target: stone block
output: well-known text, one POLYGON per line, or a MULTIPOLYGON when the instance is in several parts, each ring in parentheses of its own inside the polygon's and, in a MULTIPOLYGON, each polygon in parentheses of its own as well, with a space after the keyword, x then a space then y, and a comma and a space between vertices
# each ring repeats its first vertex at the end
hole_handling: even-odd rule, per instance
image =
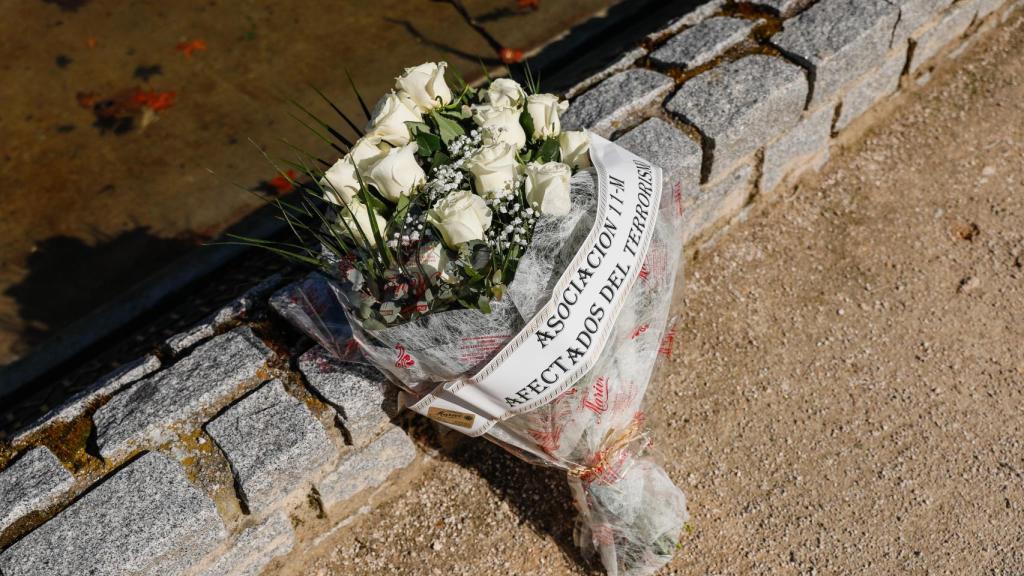
POLYGON ((684 213, 683 230, 683 241, 686 245, 706 232, 726 222, 741 211, 750 197, 753 190, 753 170, 752 160, 739 166, 732 172, 715 182, 703 185, 700 195, 689 211, 684 213))
POLYGON ((663 194, 668 194, 678 186, 682 197, 682 207, 690 206, 699 193, 702 155, 701 148, 695 141, 667 122, 659 118, 651 118, 616 140, 617 144, 661 167, 663 171, 663 194))
POLYGON ((185 423, 198 424, 248 387, 256 384, 255 377, 273 353, 248 327, 240 327, 202 344, 191 353, 170 367, 133 385, 117 394, 94 414, 98 444, 102 458, 113 462, 137 449, 160 444, 174 439, 176 426, 185 423))
POLYGON ((270 508, 279 500, 309 484, 311 478, 318 470, 331 464, 337 457, 338 451, 321 424, 303 402, 287 393, 279 380, 265 384, 230 407, 223 413, 206 425, 206 430, 225 455, 230 464, 241 496, 251 512, 256 513, 270 508))
POLYGON ((761 21, 727 17, 713 17, 677 34, 650 55, 651 60, 657 64, 665 66, 674 66, 683 69, 693 69, 708 63, 748 38, 751 32, 761 21))
POLYGON ((732 171, 735 165, 780 134, 792 127, 799 120, 807 98, 808 86, 804 71, 782 59, 763 55, 752 55, 705 72, 689 80, 669 101, 666 108, 698 129, 704 138, 705 151, 703 171, 706 181, 713 181, 732 171))
POLYGON ((46 447, 38 447, 29 450, 0 473, 0 534, 19 519, 32 512, 43 510, 56 503, 60 497, 74 486, 74 478, 70 473, 46 447))
POLYGON ((784 17, 790 17, 813 2, 815 0, 741 0, 741 3, 768 9, 777 14, 784 17))
POLYGON ((346 458, 317 486, 324 506, 329 508, 345 501, 363 490, 379 486, 385 482, 392 472, 409 466, 416 457, 417 451, 413 442, 401 428, 395 426, 369 445, 346 458))
POLYGON ((244 530, 231 545, 227 552, 215 555, 210 566, 198 573, 202 576, 257 576, 275 558, 289 553, 295 545, 295 534, 290 520, 285 512, 277 512, 259 524, 244 530))
POLYGON ((658 30, 647 35, 646 40, 648 44, 657 44, 687 28, 694 26, 711 17, 722 9, 727 4, 726 0, 711 0, 702 3, 683 15, 670 21, 668 25, 658 30))
POLYGON ((75 394, 61 405, 34 422, 15 436, 12 443, 18 445, 53 424, 59 422, 69 422, 82 414, 101 399, 109 397, 142 378, 151 374, 160 368, 161 362, 157 356, 150 354, 119 367, 107 374, 85 389, 75 394))
POLYGON ((339 360, 320 346, 315 346, 299 358, 299 368, 312 388, 337 410, 343 425, 349 434, 353 445, 359 447, 366 445, 388 426, 391 418, 397 414, 398 409, 397 388, 388 381, 386 377, 373 367, 339 360))
POLYGON ((943 18, 932 26, 920 32, 914 39, 909 70, 914 73, 919 70, 923 64, 930 60, 944 48, 955 40, 962 37, 973 22, 977 13, 977 3, 971 0, 953 5, 943 18))
POLYGON ((772 43, 787 55, 809 69, 813 78, 809 108, 813 109, 830 101, 843 91, 844 87, 881 63, 889 48, 900 10, 884 0, 822 0, 799 15, 785 22, 783 29, 772 37, 772 43))
POLYGON ((227 537, 226 532, 212 499, 189 483, 180 464, 161 454, 148 453, 134 461, 84 495, 80 499, 0 554, 0 572, 7 576, 99 575, 154 575, 183 574, 227 537))
POLYGON ((766 194, 771 192, 788 176, 796 177, 807 170, 819 170, 829 159, 829 147, 834 110, 829 107, 823 107, 804 119, 786 134, 765 148, 760 183, 760 191, 766 194))
POLYGON ((630 69, 612 76, 576 98, 561 119, 563 129, 570 130, 589 129, 605 137, 620 129, 628 128, 631 123, 638 121, 655 110, 672 90, 674 83, 668 76, 647 69, 630 69))
POLYGON ((952 4, 954 0, 889 0, 890 3, 898 7, 900 12, 899 19, 893 34, 891 45, 894 47, 899 46, 904 46, 907 39, 915 32, 933 19, 952 4))
POLYGON ((565 98, 572 99, 607 78, 617 73, 631 68, 637 61, 648 53, 646 48, 638 46, 622 54, 617 60, 606 67, 591 75, 566 90, 564 94, 565 98))
POLYGON ((868 73, 848 90, 842 99, 838 117, 835 123, 834 130, 838 132, 875 105, 880 100, 898 91, 901 76, 906 64, 907 56, 907 50, 898 48, 892 51, 883 64, 879 68, 868 73))

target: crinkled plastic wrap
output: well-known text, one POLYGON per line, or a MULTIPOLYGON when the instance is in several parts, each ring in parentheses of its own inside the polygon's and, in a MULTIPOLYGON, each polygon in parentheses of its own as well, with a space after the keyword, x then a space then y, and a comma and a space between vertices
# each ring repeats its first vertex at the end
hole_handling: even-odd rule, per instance
MULTIPOLYGON (((669 353, 672 334, 667 333, 670 302, 678 270, 681 239, 679 211, 672 194, 663 194, 655 229, 645 261, 597 363, 585 376, 547 405, 497 423, 485 436, 527 461, 566 469, 578 514, 576 541, 586 555, 597 555, 610 575, 640 575, 653 573, 671 559, 688 516, 685 497, 647 453, 649 442, 644 426, 643 399, 659 355, 669 353)), ((307 295, 291 298, 292 305, 284 307, 290 320, 334 353, 351 359, 350 335, 365 358, 403 389, 409 406, 441 383, 472 375, 509 341, 551 296, 551 290, 592 227, 596 211, 596 176, 591 168, 572 176, 572 210, 567 217, 540 217, 530 246, 522 259, 504 300, 495 302, 489 315, 473 309, 435 313, 408 323, 379 330, 366 329, 349 313, 350 328, 324 319, 338 314, 322 307, 333 298, 333 306, 348 310, 343 278, 325 287, 302 286, 307 295)))

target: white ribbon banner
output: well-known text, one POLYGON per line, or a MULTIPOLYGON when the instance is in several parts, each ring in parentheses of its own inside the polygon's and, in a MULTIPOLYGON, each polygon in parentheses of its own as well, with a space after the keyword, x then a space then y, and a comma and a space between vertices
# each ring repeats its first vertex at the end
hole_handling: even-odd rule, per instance
POLYGON ((661 169, 602 137, 589 133, 591 159, 598 175, 598 202, 594 226, 553 290, 551 298, 519 333, 474 376, 438 385, 431 393, 409 408, 471 436, 483 435, 497 422, 542 406, 575 384, 595 363, 602 352, 624 302, 634 285, 647 253, 656 220, 662 185, 661 169))

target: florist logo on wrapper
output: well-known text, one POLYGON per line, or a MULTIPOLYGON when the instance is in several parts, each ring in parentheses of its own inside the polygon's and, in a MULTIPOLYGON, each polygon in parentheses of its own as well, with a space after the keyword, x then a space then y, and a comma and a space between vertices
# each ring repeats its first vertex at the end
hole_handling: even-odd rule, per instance
POLYGON ((661 169, 600 137, 590 133, 590 155, 598 174, 598 200, 594 223, 587 237, 556 285, 551 298, 512 341, 474 377, 441 385, 411 408, 428 416, 432 405, 468 411, 480 416, 469 434, 482 435, 497 421, 534 409, 550 401, 570 387, 595 364, 609 337, 624 301, 632 290, 647 254, 661 196, 661 169))

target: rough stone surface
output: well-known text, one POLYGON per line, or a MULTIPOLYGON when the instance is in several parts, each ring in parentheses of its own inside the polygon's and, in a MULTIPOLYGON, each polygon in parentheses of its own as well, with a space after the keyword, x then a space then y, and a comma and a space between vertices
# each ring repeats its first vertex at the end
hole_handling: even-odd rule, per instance
POLYGON ((200 572, 200 576, 257 576, 270 561, 291 551, 295 542, 295 534, 290 520, 285 512, 277 512, 258 525, 244 530, 232 544, 226 553, 215 555, 213 563, 206 569, 200 572))
POLYGON ((206 430, 224 453, 230 464, 242 497, 253 514, 265 510, 277 501, 305 485, 316 471, 332 462, 338 455, 337 449, 321 424, 301 401, 286 392, 281 382, 275 380, 265 384, 235 404, 208 424, 206 430))
POLYGON ((831 100, 848 84, 861 76, 883 59, 889 48, 900 10, 884 0, 822 0, 799 15, 787 21, 780 32, 772 37, 772 43, 786 54, 811 70, 813 74, 812 98, 809 104, 812 109, 831 100))
POLYGON ((907 50, 897 48, 892 52, 878 69, 871 71, 849 89, 842 99, 839 115, 835 122, 834 131, 840 131, 872 107, 881 99, 894 93, 898 90, 902 72, 906 64, 907 50))
POLYGON ((98 576, 131 574, 161 576, 184 573, 199 559, 216 547, 226 536, 226 532, 212 500, 189 483, 180 464, 161 454, 149 452, 122 469, 49 521, 17 542, 0 555, 0 571, 6 576, 92 575, 98 576))
POLYGON ((771 192, 788 176, 796 177, 807 170, 819 170, 829 159, 829 146, 833 116, 833 108, 823 107, 804 119, 778 140, 765 148, 760 183, 760 192, 765 193, 771 192))
POLYGON ((84 390, 71 397, 60 406, 34 422, 16 435, 13 440, 13 444, 18 445, 54 423, 70 421, 80 416, 100 399, 111 396, 127 386, 160 369, 161 362, 157 356, 150 354, 119 367, 106 375, 84 390))
POLYGON ((0 534, 16 521, 30 512, 42 510, 55 503, 59 497, 70 489, 74 483, 73 477, 46 447, 39 447, 30 450, 17 459, 12 465, 0 472, 0 534))
POLYGON ((976 18, 980 20, 985 18, 997 10, 1004 5, 1005 0, 975 0, 977 4, 977 11, 976 18))
POLYGON ((732 172, 716 182, 703 186, 700 195, 688 213, 684 213, 683 230, 683 240, 685 244, 723 223, 733 216, 739 213, 746 204, 753 190, 752 178, 754 170, 750 162, 739 166, 732 172))
POLYGON ((299 368, 312 388, 337 410, 354 446, 361 447, 373 440, 388 424, 390 420, 398 411, 397 389, 377 370, 371 366, 340 361, 320 346, 315 346, 299 358, 299 368))
POLYGON ((640 69, 631 69, 619 73, 603 81, 595 87, 576 98, 561 119, 563 128, 568 130, 589 129, 605 137, 609 137, 614 131, 624 128, 658 106, 671 91, 674 84, 668 76, 650 70, 640 69))
POLYGON ((702 151, 697 143, 667 122, 659 118, 651 118, 621 137, 616 142, 628 150, 654 163, 663 169, 664 190, 663 194, 674 193, 675 187, 679 185, 679 192, 682 196, 682 207, 687 207, 695 201, 699 191, 702 151))
POLYGON ((317 486, 323 503, 327 508, 341 503, 363 490, 379 486, 385 482, 392 472, 410 465, 416 457, 416 447, 406 433, 400 427, 394 427, 368 446, 342 461, 337 468, 317 486))
POLYGON ((915 73, 926 62, 931 59, 946 46, 958 38, 962 37, 974 20, 978 6, 974 0, 969 0, 954 5, 942 19, 933 26, 921 32, 914 43, 909 70, 915 73))
POLYGON ((653 44, 659 43, 685 29, 694 26, 711 17, 725 6, 727 0, 710 0, 693 9, 693 10, 671 21, 665 27, 647 35, 646 39, 648 43, 653 44))
POLYGON ((736 164, 781 133, 787 130, 799 120, 807 96, 808 86, 803 69, 778 58, 761 55, 752 55, 705 72, 688 81, 669 101, 666 108, 697 128, 705 139, 704 173, 706 181, 712 181, 731 171, 736 164))
POLYGON ((603 80, 619 72, 629 69, 641 58, 647 54, 647 49, 639 46, 624 53, 620 58, 610 65, 592 75, 577 83, 565 91, 564 98, 574 98, 581 93, 596 85, 603 80))
POLYGON ((156 445, 174 439, 174 426, 179 423, 196 421, 217 410, 245 384, 253 380, 272 353, 248 327, 242 327, 217 337, 202 345, 172 366, 120 392, 94 414, 98 443, 103 459, 116 460, 145 445, 156 445))
POLYGON ((751 32, 761 21, 727 17, 713 17, 676 35, 650 55, 651 60, 658 64, 666 66, 674 66, 684 69, 696 68, 711 61, 747 38, 751 32))
POLYGON ((891 46, 903 45, 912 34, 930 21, 952 4, 954 0, 887 0, 892 4, 898 7, 900 11, 899 19, 893 34, 891 46))
POLYGON ((741 3, 769 9, 777 14, 781 16, 788 17, 812 3, 815 0, 743 0, 741 3))

